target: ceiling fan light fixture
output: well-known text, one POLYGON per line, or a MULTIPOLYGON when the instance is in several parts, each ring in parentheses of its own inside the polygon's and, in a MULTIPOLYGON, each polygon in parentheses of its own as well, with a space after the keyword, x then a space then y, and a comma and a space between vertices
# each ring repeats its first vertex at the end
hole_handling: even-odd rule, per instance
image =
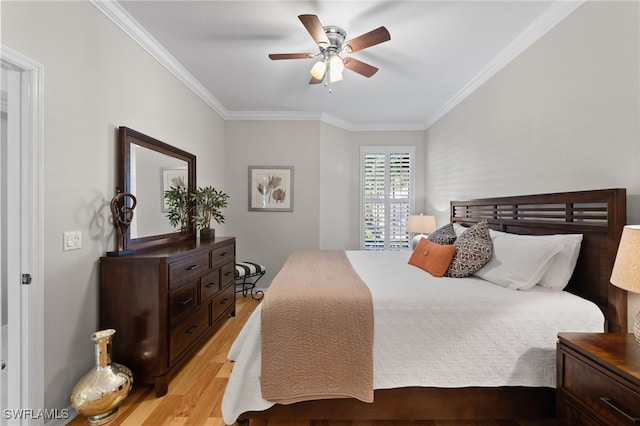
POLYGON ((346 30, 336 26, 323 26, 317 16, 312 14, 297 15, 299 19, 315 42, 320 53, 297 53, 269 54, 269 58, 273 60, 290 59, 307 59, 321 57, 323 58, 314 64, 310 71, 311 77, 309 84, 315 85, 321 83, 328 87, 331 93, 331 83, 343 80, 343 69, 347 69, 368 78, 374 75, 379 69, 349 56, 344 59, 338 55, 342 53, 347 55, 390 40, 390 35, 387 29, 383 26, 346 41, 346 30))
POLYGON ((343 79, 344 64, 342 58, 336 54, 331 57, 329 65, 329 77, 331 82, 335 82, 340 81, 343 79))
POLYGON ((310 73, 315 79, 322 80, 325 74, 326 70, 326 64, 324 60, 318 60, 313 66, 310 71, 310 73))

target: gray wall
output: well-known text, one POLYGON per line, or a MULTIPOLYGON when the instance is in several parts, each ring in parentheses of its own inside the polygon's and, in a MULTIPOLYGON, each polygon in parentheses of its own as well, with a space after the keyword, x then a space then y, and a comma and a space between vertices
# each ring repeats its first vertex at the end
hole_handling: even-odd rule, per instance
POLYGON ((98 328, 98 258, 115 247, 113 227, 110 222, 109 202, 115 193, 117 127, 125 125, 197 155, 200 162, 197 171, 198 184, 224 187, 225 163, 224 122, 206 104, 88 2, 8 2, 2 1, 2 43, 44 65, 44 212, 45 334, 44 397, 45 406, 29 408, 63 408, 69 406, 69 396, 74 384, 94 363, 94 347, 88 336, 98 328), (63 231, 82 231, 82 249, 62 252, 63 231))
MULTIPOLYGON (((440 219, 447 218, 449 200, 546 192, 622 187, 628 190, 628 223, 640 223, 640 15, 638 2, 586 2, 568 17, 430 128, 426 134, 426 189, 428 209, 437 213, 440 219)), ((630 295, 630 315, 636 315, 637 295, 630 295)))
POLYGON ((424 131, 350 132, 323 123, 307 121, 227 121, 226 125, 227 157, 227 188, 232 198, 228 209, 227 232, 237 237, 237 254, 239 259, 250 260, 263 264, 268 272, 257 286, 266 287, 292 251, 299 249, 359 249, 359 173, 360 145, 411 145, 416 147, 416 211, 423 212, 425 203, 424 192, 424 131), (262 212, 248 211, 248 169, 250 165, 271 166, 294 166, 294 212, 262 212))

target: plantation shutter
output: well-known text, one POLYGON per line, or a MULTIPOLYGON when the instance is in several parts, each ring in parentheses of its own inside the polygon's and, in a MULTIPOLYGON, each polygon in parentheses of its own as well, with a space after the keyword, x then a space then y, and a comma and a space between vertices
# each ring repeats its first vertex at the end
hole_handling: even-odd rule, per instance
POLYGON ((410 236, 406 229, 408 218, 413 209, 414 147, 361 147, 361 249, 366 250, 394 250, 407 249, 411 247, 410 236))

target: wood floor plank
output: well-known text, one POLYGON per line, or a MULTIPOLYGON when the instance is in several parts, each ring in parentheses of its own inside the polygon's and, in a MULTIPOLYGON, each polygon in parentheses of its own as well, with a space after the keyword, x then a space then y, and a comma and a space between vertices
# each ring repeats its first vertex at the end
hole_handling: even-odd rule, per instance
POLYGON ((200 379, 203 377, 216 377, 223 364, 207 362, 206 358, 198 359, 194 358, 170 383, 170 389, 168 393, 178 395, 182 395, 186 398, 199 395, 207 385, 206 381, 200 379))
POLYGON ((233 368, 234 363, 228 360, 227 359, 216 375, 216 378, 228 379, 230 375, 233 368))
POLYGON ((176 418, 185 417, 180 409, 181 405, 183 401, 183 397, 179 395, 174 395, 168 394, 163 397, 158 399, 159 403, 150 414, 145 419, 140 425, 145 426, 152 426, 169 425, 176 422, 176 418))

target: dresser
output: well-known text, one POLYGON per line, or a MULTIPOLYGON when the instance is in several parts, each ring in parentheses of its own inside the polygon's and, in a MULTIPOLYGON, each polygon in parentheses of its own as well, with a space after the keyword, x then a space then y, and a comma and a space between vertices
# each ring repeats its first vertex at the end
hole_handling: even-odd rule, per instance
POLYGON ((210 241, 197 240, 177 243, 141 251, 129 256, 115 257, 101 257, 100 262, 100 307, 99 320, 101 329, 112 328, 116 330, 112 343, 112 360, 128 367, 132 370, 135 383, 153 383, 157 397, 166 394, 170 378, 198 351, 229 317, 235 315, 235 237, 220 237, 210 241))
POLYGON ((557 359, 557 416, 559 425, 627 425, 640 423, 640 346, 632 334, 622 333, 561 333, 558 338, 557 359))

